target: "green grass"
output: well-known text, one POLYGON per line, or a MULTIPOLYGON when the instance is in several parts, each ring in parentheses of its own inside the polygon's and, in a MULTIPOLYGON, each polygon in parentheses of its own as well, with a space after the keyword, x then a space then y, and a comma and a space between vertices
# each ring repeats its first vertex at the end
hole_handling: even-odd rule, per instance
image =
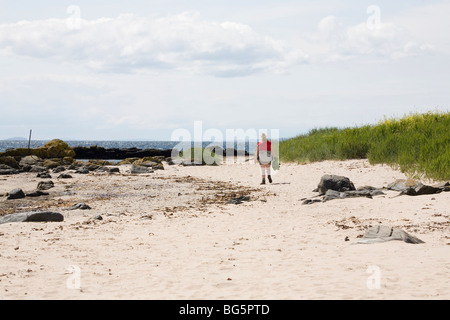
POLYGON ((420 177, 437 180, 450 180, 450 112, 429 112, 422 114, 414 114, 398 119, 385 119, 374 125, 341 129, 337 128, 331 128, 315 129, 304 135, 299 136, 280 142, 280 157, 282 161, 303 163, 327 160, 368 159, 371 164, 387 164, 399 169, 411 177, 420 177))

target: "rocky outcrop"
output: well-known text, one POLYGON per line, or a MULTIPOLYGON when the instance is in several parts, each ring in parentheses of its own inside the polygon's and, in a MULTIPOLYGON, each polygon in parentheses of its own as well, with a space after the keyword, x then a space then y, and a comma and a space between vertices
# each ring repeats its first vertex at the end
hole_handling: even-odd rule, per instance
POLYGON ((50 141, 42 147, 29 149, 25 148, 20 148, 8 150, 0 153, 0 158, 10 156, 15 158, 21 158, 32 155, 39 157, 43 159, 60 158, 66 158, 64 157, 73 158, 75 154, 74 150, 65 142, 59 139, 55 139, 50 141))
POLYGON ((144 150, 136 148, 115 148, 107 149, 102 147, 94 146, 90 147, 77 147, 73 148, 75 155, 75 159, 98 159, 107 160, 111 159, 122 160, 129 158, 139 158, 161 156, 165 158, 171 156, 172 149, 160 150, 162 149, 144 149, 144 150))

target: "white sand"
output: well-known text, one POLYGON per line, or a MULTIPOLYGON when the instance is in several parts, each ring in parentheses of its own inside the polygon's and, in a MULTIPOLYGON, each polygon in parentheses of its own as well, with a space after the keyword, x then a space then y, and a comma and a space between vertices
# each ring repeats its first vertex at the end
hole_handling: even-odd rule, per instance
MULTIPOLYGON (((51 199, 12 200, 18 212, 34 209, 41 203, 41 208, 61 212, 66 216, 63 222, 37 223, 12 223, 0 225, 0 299, 450 299, 450 192, 414 197, 405 196, 394 197, 398 193, 387 191, 385 196, 336 200, 310 205, 301 205, 303 198, 310 198, 322 175, 329 173, 347 176, 358 186, 369 185, 381 187, 405 175, 386 166, 370 166, 367 161, 329 161, 305 165, 283 164, 281 170, 273 176, 274 183, 260 187, 259 167, 252 164, 237 164, 214 167, 193 167, 165 166, 166 170, 146 175, 128 175, 126 167, 121 167, 123 174, 73 175, 74 179, 54 180, 56 187, 50 190, 51 199), (417 246, 398 241, 366 245, 352 245, 368 225, 376 225, 380 222, 401 228, 426 242, 417 246), (251 193, 251 201, 237 205, 207 203, 232 185, 238 189, 237 194, 246 187, 262 189, 251 193), (61 209, 78 202, 86 202, 93 210, 66 211, 61 209), (89 219, 100 214, 104 220, 94 221, 89 219), (220 185, 222 190, 214 191, 220 185)), ((29 173, 0 178, 0 195, 18 187, 31 192, 41 180, 29 173)), ((7 200, 1 199, 0 208, 5 208, 7 200)))

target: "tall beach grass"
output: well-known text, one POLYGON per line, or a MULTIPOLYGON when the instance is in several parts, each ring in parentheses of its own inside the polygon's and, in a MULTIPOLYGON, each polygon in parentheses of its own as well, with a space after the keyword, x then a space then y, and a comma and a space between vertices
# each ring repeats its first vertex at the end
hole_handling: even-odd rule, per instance
POLYGON ((348 128, 333 128, 313 129, 308 133, 280 142, 280 157, 282 161, 303 163, 326 160, 367 159, 373 164, 387 164, 399 169, 406 174, 412 177, 418 177, 436 180, 450 180, 450 112, 429 112, 421 114, 412 114, 399 119, 390 119, 386 118, 374 125, 348 128))

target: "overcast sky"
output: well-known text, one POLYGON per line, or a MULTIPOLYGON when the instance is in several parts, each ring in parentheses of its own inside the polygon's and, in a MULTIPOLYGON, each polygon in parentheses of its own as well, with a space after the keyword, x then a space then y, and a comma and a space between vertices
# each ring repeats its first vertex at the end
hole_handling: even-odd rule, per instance
POLYGON ((169 140, 175 129, 193 130, 194 121, 202 121, 203 128, 225 129, 279 129, 280 137, 291 137, 317 127, 332 126, 342 127, 376 123, 385 117, 400 117, 406 114, 434 110, 448 111, 450 104, 450 1, 399 0, 395 1, 333 0, 316 1, 250 0, 75 1, 51 0, 32 1, 0 0, 0 139, 18 136, 26 137, 31 128, 34 139, 99 140, 169 140))

